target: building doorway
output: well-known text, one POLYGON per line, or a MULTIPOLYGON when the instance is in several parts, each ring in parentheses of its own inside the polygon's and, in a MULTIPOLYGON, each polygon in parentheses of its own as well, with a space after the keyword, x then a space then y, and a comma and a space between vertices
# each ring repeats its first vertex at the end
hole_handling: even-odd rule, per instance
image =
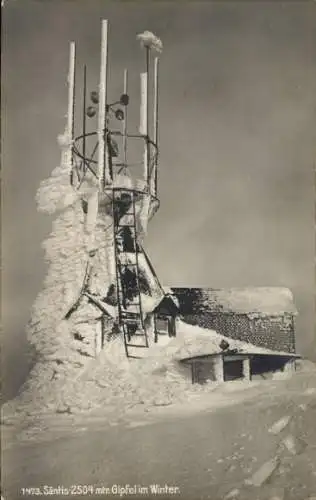
POLYGON ((156 319, 156 329, 159 334, 164 335, 170 335, 170 322, 168 317, 166 316, 157 316, 156 319))

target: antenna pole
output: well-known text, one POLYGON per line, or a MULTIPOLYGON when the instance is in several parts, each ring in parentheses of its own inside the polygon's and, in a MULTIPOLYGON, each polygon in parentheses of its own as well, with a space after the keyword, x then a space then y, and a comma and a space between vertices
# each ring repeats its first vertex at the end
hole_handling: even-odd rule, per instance
POLYGON ((71 170, 73 165, 73 150, 74 128, 74 112, 75 90, 75 43, 71 41, 70 46, 69 62, 68 85, 68 102, 67 125, 67 133, 69 140, 69 146, 67 162, 71 170))
POLYGON ((148 106, 147 99, 147 73, 141 73, 140 76, 141 93, 140 112, 140 134, 144 136, 145 142, 144 148, 143 165, 143 170, 144 180, 148 183, 148 167, 147 156, 148 152, 147 145, 148 141, 147 136, 148 127, 147 118, 147 110, 148 106))
POLYGON ((83 78, 83 126, 82 133, 83 137, 82 148, 82 154, 84 159, 83 162, 84 167, 83 168, 84 173, 86 170, 85 157, 86 159, 86 98, 87 78, 87 70, 86 65, 84 65, 83 78))
POLYGON ((157 193, 157 178, 158 156, 158 78, 159 62, 159 58, 155 56, 154 63, 154 141, 156 149, 155 154, 154 168, 153 172, 154 184, 154 191, 153 193, 156 197, 157 193))
MULTIPOLYGON (((124 163, 125 169, 127 166, 127 107, 125 104, 124 109, 123 132, 123 139, 124 163)), ((126 68, 124 71, 124 87, 123 91, 126 95, 128 91, 128 72, 126 68)))
POLYGON ((150 54, 150 50, 149 46, 146 46, 146 159, 146 175, 145 179, 147 184, 149 185, 149 164, 150 158, 149 137, 149 105, 148 107, 149 101, 149 68, 150 54))
POLYGON ((98 122, 98 140, 99 144, 98 151, 98 171, 99 187, 100 189, 104 188, 105 184, 110 184, 111 180, 107 147, 107 142, 106 138, 107 134, 107 111, 106 107, 107 103, 107 82, 108 52, 108 20, 102 20, 101 47, 100 83, 99 84, 99 99, 98 122))

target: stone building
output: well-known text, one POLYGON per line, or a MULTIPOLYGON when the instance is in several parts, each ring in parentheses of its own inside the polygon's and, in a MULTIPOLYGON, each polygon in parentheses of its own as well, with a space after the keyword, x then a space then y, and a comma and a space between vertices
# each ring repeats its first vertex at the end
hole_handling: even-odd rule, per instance
POLYGON ((295 352, 295 328, 294 319, 297 313, 292 294, 289 289, 281 288, 213 289, 191 288, 171 288, 179 308, 178 312, 182 326, 184 322, 190 329, 190 335, 196 339, 191 348, 191 355, 187 355, 180 360, 181 364, 190 370, 192 383, 204 383, 208 381, 227 381, 239 379, 265 379, 272 378, 276 372, 286 372, 295 369, 295 360, 299 357, 295 352), (202 331, 209 332, 210 342, 201 334, 202 331), (212 341, 215 332, 218 337, 217 346, 212 341))
POLYGON ((172 288, 172 292, 177 298, 179 305, 179 314, 186 323, 213 330, 227 337, 247 342, 257 346, 277 351, 283 351, 295 354, 295 325, 294 320, 297 312, 291 291, 287 288, 269 287, 251 288, 214 289, 200 288, 172 288))
POLYGON ((272 379, 276 373, 284 372, 282 373, 290 372, 295 370, 295 360, 300 357, 294 354, 266 352, 249 352, 245 349, 241 352, 236 351, 228 352, 221 352, 190 357, 182 359, 181 363, 189 368, 191 375, 192 383, 220 382, 238 380, 272 379))

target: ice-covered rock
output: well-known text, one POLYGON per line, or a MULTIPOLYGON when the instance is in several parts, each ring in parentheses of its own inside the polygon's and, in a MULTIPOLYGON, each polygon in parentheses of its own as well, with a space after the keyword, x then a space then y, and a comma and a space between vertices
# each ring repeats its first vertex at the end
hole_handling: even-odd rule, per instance
POLYGON ((240 492, 240 490, 236 488, 235 488, 230 491, 230 492, 225 495, 224 500, 231 500, 235 499, 239 496, 240 492))
POLYGON ((257 487, 261 487, 264 483, 266 483, 278 467, 280 462, 279 458, 275 457, 274 457, 263 464, 251 477, 251 478, 245 480, 245 484, 257 487))
POLYGON ((282 443, 283 447, 293 455, 297 455, 302 453, 306 447, 307 445, 304 440, 293 436, 293 435, 289 434, 283 439, 281 443, 282 443))
POLYGON ((269 432, 273 434, 279 434, 289 423, 291 419, 291 416, 285 416, 283 417, 277 421, 270 427, 269 432))

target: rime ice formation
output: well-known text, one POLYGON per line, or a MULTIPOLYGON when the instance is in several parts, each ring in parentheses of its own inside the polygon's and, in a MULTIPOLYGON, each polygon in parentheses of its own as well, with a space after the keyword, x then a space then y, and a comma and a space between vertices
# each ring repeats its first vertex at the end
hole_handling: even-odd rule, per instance
MULTIPOLYGON (((165 294, 142 246, 148 223, 158 208, 157 192, 158 126, 158 57, 154 62, 154 141, 150 138, 148 130, 149 83, 149 50, 162 51, 162 41, 147 30, 137 37, 146 51, 146 72, 141 74, 141 122, 145 133, 136 135, 128 134, 125 108, 130 100, 127 91, 127 70, 124 71, 124 94, 111 105, 108 100, 107 91, 108 63, 107 59, 108 21, 102 19, 101 40, 101 57, 99 91, 89 93, 93 106, 87 106, 82 115, 82 135, 75 137, 76 49, 75 42, 70 42, 68 84, 68 104, 65 131, 56 138, 61 151, 61 163, 52 172, 49 178, 41 182, 36 198, 38 210, 55 216, 51 233, 43 244, 48 270, 42 289, 34 304, 27 330, 28 340, 36 349, 38 361, 32 372, 22 399, 33 392, 33 399, 40 401, 60 400, 62 394, 78 393, 74 386, 90 364, 122 355, 133 334, 139 332, 149 346, 144 322, 148 324, 148 316, 165 294), (129 138, 140 139, 143 144, 140 163, 143 167, 143 176, 139 179, 132 178, 127 157, 127 142, 129 138), (86 133, 86 117, 97 117, 96 131, 86 133), (114 118, 122 122, 121 132, 112 129, 110 121, 114 118), (90 139, 95 140, 93 153, 86 148, 90 139), (102 346, 105 352, 98 359, 102 346)), ((86 75, 85 69, 83 87, 83 102, 87 100, 86 75)), ((120 364, 117 358, 113 365, 127 366, 125 360, 120 364)))
MULTIPOLYGON (((64 318, 71 307, 78 300, 91 260, 89 253, 91 249, 91 233, 93 232, 93 245, 97 250, 93 259, 93 265, 90 280, 90 290, 99 297, 105 297, 108 293, 111 285, 115 284, 115 270, 113 266, 113 222, 108 200, 101 199, 97 219, 91 228, 82 207, 84 200, 88 203, 95 191, 92 178, 87 177, 83 186, 77 192, 69 185, 69 172, 62 160, 61 165, 54 169, 50 178, 42 182, 36 196, 38 208, 42 212, 56 215, 50 235, 43 243, 48 269, 42 289, 35 301, 27 330, 28 339, 37 351, 38 362, 32 371, 21 397, 23 401, 36 407, 46 405, 54 407, 66 405, 64 394, 71 399, 75 395, 82 394, 80 408, 89 407, 89 395, 83 389, 81 377, 92 362, 96 363, 94 370, 102 361, 106 363, 107 369, 101 368, 109 381, 120 375, 121 379, 126 366, 123 342, 115 324, 116 310, 115 304, 111 306, 111 299, 104 305, 108 314, 105 326, 105 341, 114 340, 114 344, 95 362, 96 345, 101 334, 101 321, 102 311, 85 296, 81 298, 80 303, 68 320, 64 318), (120 359, 121 366, 118 370, 117 366, 120 359)), ((162 290, 151 270, 149 262, 143 253, 140 257, 139 267, 147 285, 146 293, 142 293, 143 308, 145 312, 152 309, 161 298, 162 290)), ((149 201, 149 197, 143 196, 136 205, 138 230, 142 237, 146 232, 148 220, 153 214, 153 207, 149 201)), ((129 185, 131 180, 121 175, 115 182, 121 185, 129 185)), ((59 143, 63 149, 64 142, 59 139, 59 143)))
POLYGON ((162 45, 162 41, 156 36, 151 32, 147 31, 145 31, 142 33, 137 35, 137 39, 140 41, 142 46, 145 47, 156 50, 157 52, 161 52, 163 47, 162 45))
MULTIPOLYGON (((43 243, 48 270, 42 289, 34 304, 27 330, 28 339, 37 351, 37 362, 16 402, 29 411, 38 412, 47 410, 73 412, 111 405, 122 407, 144 402, 151 404, 185 398, 184 388, 191 384, 181 373, 180 359, 189 355, 210 354, 219 351, 223 336, 213 331, 185 324, 178 320, 175 328, 177 305, 161 286, 143 247, 143 241, 150 220, 158 209, 157 189, 158 157, 158 57, 154 61, 154 91, 150 93, 149 84, 150 49, 161 53, 163 42, 147 30, 137 37, 146 51, 146 72, 140 74, 140 134, 128 134, 125 108, 130 100, 127 91, 127 70, 124 71, 124 92, 118 100, 111 104, 107 101, 107 52, 108 20, 102 20, 99 92, 90 93, 91 102, 96 106, 87 106, 82 113, 82 135, 74 137, 75 91, 75 42, 70 42, 67 125, 64 132, 57 139, 61 152, 61 161, 48 179, 42 181, 36 196, 38 209, 55 217, 50 235, 43 243), (127 157, 127 139, 141 139, 142 146, 139 165, 143 167, 141 178, 134 178, 127 157), (86 133, 86 116, 97 116, 97 131, 86 133), (144 348, 141 360, 129 358, 129 348, 134 349, 131 358, 140 347, 144 348), (153 124, 149 124, 149 97, 153 93, 153 124), (122 122, 122 132, 111 126, 113 116, 122 122), (157 312, 157 305, 162 309, 166 305, 172 309, 171 315, 157 312), (167 321, 168 327, 161 332, 157 326, 158 320, 167 321), (87 152, 90 139, 95 140, 93 152, 87 152), (153 141, 148 132, 153 129, 153 141)), ((233 341, 229 344, 247 352, 252 348, 249 344, 233 341)), ((86 74, 84 70, 83 103, 87 99, 86 74)))
MULTIPOLYGON (((65 320, 66 313, 79 297, 89 262, 89 246, 91 230, 87 225, 86 216, 82 208, 82 200, 89 201, 89 196, 93 195, 93 180, 88 178, 81 190, 76 192, 69 184, 69 175, 62 165, 54 170, 50 178, 42 183, 37 194, 38 207, 40 211, 56 215, 50 236, 43 243, 48 269, 43 288, 34 304, 31 319, 28 326, 28 338, 38 351, 38 360, 20 397, 20 402, 36 411, 46 409, 80 411, 115 404, 126 406, 145 401, 149 404, 159 401, 167 402, 185 397, 184 390, 190 384, 182 375, 177 361, 184 357, 217 352, 224 337, 213 331, 177 321, 177 336, 149 348, 145 359, 129 362, 125 357, 123 340, 115 324, 116 308, 110 300, 104 305, 109 315, 105 326, 106 346, 99 356, 95 357, 96 342, 100 335, 102 311, 84 297, 69 319, 65 320)), ((94 231, 94 244, 97 249, 93 262, 93 270, 90 282, 91 290, 100 297, 106 296, 110 287, 114 282, 113 270, 109 264, 113 258, 113 241, 112 218, 108 203, 101 201, 94 231)), ((161 289, 150 269, 150 265, 143 254, 140 261, 140 270, 146 278, 151 295, 142 293, 144 311, 151 311, 161 298, 161 289)), ((137 204, 139 231, 144 235, 150 215, 151 205, 145 197, 137 204)), ((247 343, 230 339, 230 345, 244 352, 270 352, 247 343)), ((132 182, 123 176, 115 182, 128 183, 132 182)))

